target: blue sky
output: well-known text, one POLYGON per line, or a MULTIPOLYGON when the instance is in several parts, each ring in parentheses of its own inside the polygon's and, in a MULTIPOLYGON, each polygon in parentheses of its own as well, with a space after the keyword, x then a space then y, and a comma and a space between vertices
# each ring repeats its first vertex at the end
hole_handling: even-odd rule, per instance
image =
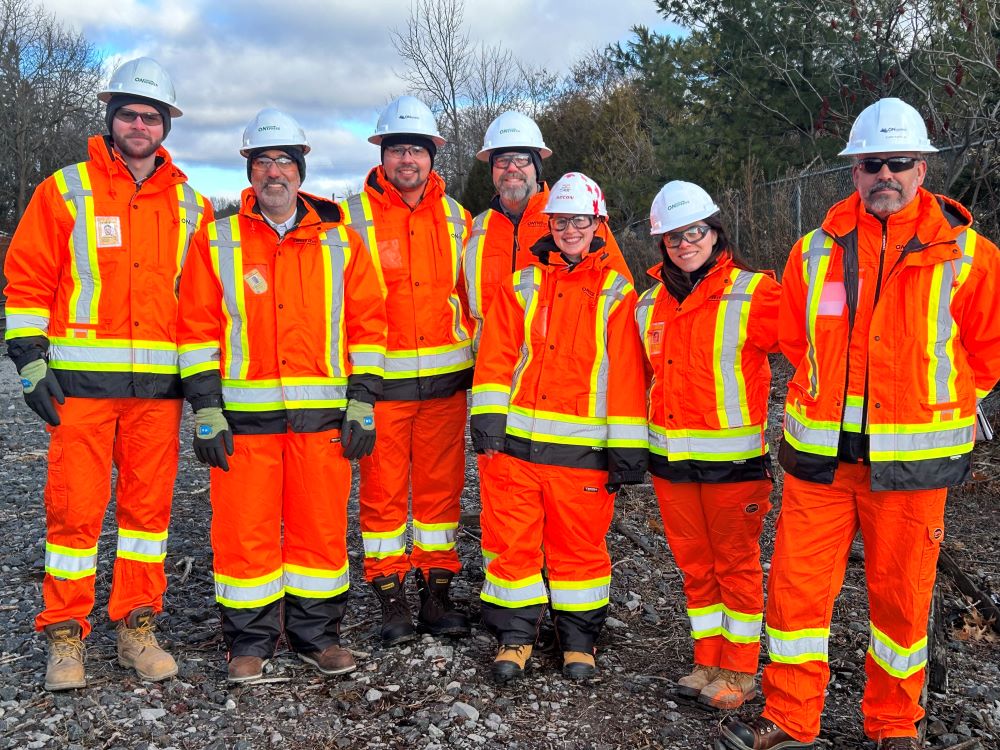
MULTIPOLYGON (((365 141, 386 103, 407 90, 397 73, 404 68, 392 47, 388 30, 405 27, 410 5, 402 0, 289 0, 285 2, 205 0, 36 0, 62 23, 81 32, 117 63, 144 54, 155 58, 171 73, 184 116, 176 120, 166 145, 199 191, 212 196, 235 196, 247 185, 244 163, 238 152, 243 128, 257 110, 270 105, 286 111, 301 122, 312 145, 304 190, 325 195, 360 186, 367 169, 378 162, 379 150, 365 141)), ((516 59, 562 73, 590 50, 628 37, 632 25, 641 24, 666 32, 676 29, 657 15, 653 0, 578 0, 505 0, 501 3, 467 0, 465 18, 472 41, 503 45, 516 59)))

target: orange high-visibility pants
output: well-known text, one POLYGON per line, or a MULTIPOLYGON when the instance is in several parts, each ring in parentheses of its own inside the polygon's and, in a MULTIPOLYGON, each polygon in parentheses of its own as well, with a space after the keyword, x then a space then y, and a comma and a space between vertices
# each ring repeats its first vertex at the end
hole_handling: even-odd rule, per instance
POLYGON ((235 436, 229 472, 211 469, 212 537, 216 599, 223 609, 224 631, 232 655, 271 656, 280 631, 278 616, 267 607, 288 594, 297 597, 295 608, 286 605, 285 626, 291 644, 296 651, 316 651, 338 642, 340 606, 335 611, 324 603, 348 592, 349 580, 346 542, 348 501, 351 478, 351 464, 343 456, 339 429, 322 432, 235 436))
POLYGON ((864 543, 866 576, 870 609, 870 645, 866 659, 867 682, 862 705, 865 732, 871 739, 916 735, 915 724, 925 713, 919 703, 927 658, 926 630, 940 544, 943 536, 944 489, 913 491, 871 492, 869 466, 840 463, 832 486, 806 482, 786 475, 769 580, 766 622, 771 663, 764 669, 765 716, 801 742, 811 742, 818 735, 829 671, 827 649, 833 604, 841 588, 853 538, 860 526, 864 543))
POLYGON ((105 399, 67 398, 62 406, 55 404, 62 424, 47 428, 50 434, 47 483, 44 492, 47 526, 43 595, 46 608, 35 618, 36 629, 67 620, 77 620, 85 637, 92 630, 88 618, 94 606, 98 540, 111 492, 112 464, 119 468, 116 486, 117 553, 108 607, 110 620, 121 620, 136 608, 150 606, 157 612, 162 611, 162 596, 166 586, 163 564, 165 556, 174 482, 177 468, 182 400, 125 398, 105 399))
POLYGON ((590 651, 603 624, 609 599, 611 567, 606 541, 614 510, 614 498, 606 491, 607 471, 574 468, 530 463, 500 452, 484 462, 483 487, 490 513, 481 517, 485 535, 492 539, 496 554, 487 567, 482 594, 484 622, 501 643, 530 643, 542 610, 537 608, 550 600, 562 650, 590 651), (548 593, 542 578, 543 566, 548 577, 548 593))
POLYGON ((455 546, 460 512, 460 501, 465 475, 465 428, 467 416, 467 393, 461 391, 449 397, 417 401, 378 401, 375 406, 377 436, 374 453, 360 461, 360 524, 364 543, 366 580, 395 573, 403 577, 412 567, 424 569, 437 568, 458 572, 461 568, 455 546), (406 554, 406 533, 412 493, 413 545, 411 554, 406 554))
POLYGON ((763 573, 760 562, 759 539, 764 519, 770 508, 769 497, 772 485, 769 480, 711 484, 701 483, 674 483, 654 476, 653 481, 668 543, 683 577, 696 664, 755 674, 758 667, 763 606, 763 573))

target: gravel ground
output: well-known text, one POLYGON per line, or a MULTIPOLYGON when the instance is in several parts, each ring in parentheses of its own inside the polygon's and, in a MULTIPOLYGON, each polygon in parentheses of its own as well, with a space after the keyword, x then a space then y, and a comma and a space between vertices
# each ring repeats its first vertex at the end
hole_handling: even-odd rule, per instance
MULTIPOLYGON (((88 641, 88 689, 55 695, 42 690, 46 654, 31 624, 41 602, 44 542, 45 432, 22 402, 12 365, 5 357, 0 368, 0 469, 4 488, 0 509, 0 748, 309 748, 573 748, 608 749, 623 747, 708 748, 719 716, 676 697, 673 679, 685 672, 691 656, 679 574, 668 553, 650 485, 624 491, 609 542, 614 563, 611 616, 599 646, 599 677, 582 685, 562 679, 548 632, 532 672, 519 684, 497 688, 488 677, 495 644, 476 621, 472 636, 459 642, 425 637, 403 648, 382 650, 377 639, 378 609, 363 582, 355 491, 351 505, 352 597, 342 642, 356 654, 359 670, 343 678, 322 678, 282 648, 260 685, 231 688, 226 684, 223 649, 212 589, 207 471, 196 463, 189 447, 190 423, 185 420, 167 566, 169 584, 160 636, 180 663, 180 676, 161 684, 144 683, 116 665, 112 628, 104 612, 115 545, 115 523, 110 513, 101 538, 94 633, 88 641)), ((965 598, 942 579, 948 631, 949 688, 929 696, 929 747, 1000 748, 1000 644, 965 598)), ((853 561, 835 609, 831 651, 833 673, 819 748, 865 748, 859 706, 868 634, 862 563, 853 561)), ((1000 496, 1000 444, 995 442, 975 455, 978 480, 954 491, 949 504, 947 548, 983 588, 1000 592, 1000 527, 996 522, 1000 496)), ((459 551, 468 568, 456 581, 455 598, 477 619, 479 586, 476 476, 470 454, 459 551)), ((764 531, 765 561, 770 553, 775 511, 764 531)), ((781 392, 775 392, 774 431, 780 423, 781 392)), ((744 713, 757 712, 762 704, 759 698, 744 713)))

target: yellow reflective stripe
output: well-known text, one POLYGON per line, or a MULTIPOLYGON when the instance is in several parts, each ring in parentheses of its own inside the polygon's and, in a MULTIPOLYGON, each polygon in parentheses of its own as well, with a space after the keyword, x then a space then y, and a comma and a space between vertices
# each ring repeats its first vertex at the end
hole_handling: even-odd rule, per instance
POLYGON ((471 338, 460 342, 418 350, 386 350, 384 379, 399 379, 434 375, 460 371, 471 368, 473 363, 471 338))
POLYGON ((204 218, 206 199, 185 182, 176 186, 176 196, 179 222, 177 234, 176 263, 176 269, 174 277, 174 289, 178 288, 181 271, 185 262, 191 239, 201 226, 204 218))
POLYGON ((221 348, 219 340, 209 342, 183 345, 178 348, 180 374, 183 379, 203 372, 218 372, 221 355, 221 348))
POLYGON ((383 558, 405 554, 405 543, 406 523, 396 529, 384 532, 362 531, 363 544, 366 558, 383 558))
POLYGON ((47 541, 45 547, 45 573, 61 578, 72 580, 78 580, 96 574, 97 558, 97 545, 87 548, 74 548, 55 544, 47 541))
POLYGON ((15 338, 31 336, 47 336, 50 319, 50 310, 42 308, 28 308, 6 307, 6 326, 5 339, 9 340, 15 338))
POLYGON ((741 359, 746 337, 752 295, 762 276, 734 268, 730 274, 729 290, 722 296, 716 315, 713 346, 713 369, 716 403, 716 414, 721 427, 726 428, 743 426, 750 422, 747 400, 746 388, 741 359))
POLYGON ((362 192, 349 198, 341 204, 344 215, 344 223, 350 226, 360 235, 372 259, 383 299, 387 296, 387 288, 384 277, 375 230, 373 215, 370 199, 364 189, 362 192))
POLYGON ((91 324, 97 322, 102 285, 97 249, 96 218, 91 185, 86 161, 56 172, 54 176, 65 201, 67 209, 74 220, 74 228, 70 235, 68 245, 70 260, 70 272, 73 284, 68 306, 68 324, 91 324))
POLYGON ((690 634, 694 640, 720 635, 722 631, 722 615, 723 605, 719 603, 704 607, 687 609, 687 614, 689 618, 691 627, 690 634))
POLYGON ((461 302, 458 292, 459 278, 461 271, 462 256, 468 234, 468 228, 466 224, 462 208, 459 203, 445 194, 442 198, 442 207, 447 227, 446 231, 451 252, 451 279, 453 287, 447 301, 452 309, 452 330, 455 341, 469 340, 471 349, 471 334, 465 324, 461 302))
POLYGON ((534 265, 530 265, 517 273, 515 277, 515 295, 524 312, 524 324, 523 339, 519 354, 519 360, 514 369, 510 391, 510 401, 516 401, 519 394, 522 373, 527 365, 534 357, 533 337, 531 332, 533 320, 538 310, 538 296, 537 291, 540 287, 541 277, 541 269, 534 265))
POLYGON ((928 653, 927 648, 927 637, 925 636, 910 647, 903 647, 877 628, 874 624, 870 622, 871 640, 867 654, 888 673, 900 679, 905 679, 920 671, 926 666, 928 653))
POLYGON ((54 337, 50 339, 49 364, 53 369, 84 371, 125 372, 137 372, 175 374, 179 372, 176 345, 170 342, 118 339, 74 338, 54 337))
POLYGON ((458 523, 446 523, 426 524, 414 519, 413 524, 413 546, 426 551, 446 551, 455 549, 458 523))
POLYGON ((920 460, 936 458, 946 458, 970 452, 973 448, 976 416, 971 416, 946 422, 937 422, 926 424, 869 424, 870 442, 870 457, 873 462, 920 460))
POLYGON ((484 384, 472 387, 471 415, 491 413, 500 414, 506 414, 509 408, 510 388, 501 384, 484 384))
POLYGON ((209 224, 208 231, 212 267, 223 288, 223 302, 222 309, 225 319, 225 337, 227 344, 225 358, 222 363, 222 374, 233 380, 246 380, 249 364, 249 341, 246 329, 247 314, 245 301, 243 257, 238 216, 234 215, 227 219, 209 224))
POLYGON ((528 439, 539 439, 549 442, 596 447, 606 447, 607 443, 608 427, 606 419, 595 417, 581 417, 519 407, 511 406, 509 410, 506 427, 506 433, 528 439))
POLYGON ((608 368, 607 329, 610 316, 632 288, 631 284, 620 274, 613 270, 609 270, 598 298, 594 344, 595 355, 589 380, 588 409, 587 416, 607 417, 608 368))
POLYGON ((818 367, 816 355, 816 328, 818 312, 823 290, 823 281, 826 277, 832 253, 833 239, 821 230, 813 230, 802 239, 801 247, 805 249, 802 255, 803 267, 803 280, 807 286, 806 317, 807 351, 806 360, 810 396, 814 398, 818 395, 818 367))
POLYGON ((648 358, 652 359, 652 352, 650 351, 646 337, 654 310, 655 303, 659 295, 664 288, 661 283, 655 283, 652 287, 643 292, 638 301, 635 311, 635 315, 641 339, 648 358))
POLYGON ((811 628, 792 631, 781 631, 766 625, 766 632, 768 636, 768 650, 772 662, 792 664, 799 664, 811 661, 828 662, 828 642, 830 632, 829 628, 811 628))
POLYGON ((693 460, 718 461, 732 461, 745 459, 767 454, 769 450, 764 436, 768 425, 751 425, 723 430, 698 430, 692 429, 668 430, 651 422, 648 427, 649 449, 651 453, 667 457, 670 461, 693 460))
POLYGON ((801 451, 830 456, 836 456, 838 450, 840 430, 840 422, 815 420, 807 418, 801 407, 794 403, 786 403, 784 426, 784 438, 794 448, 801 451))
POLYGON ((509 581, 498 578, 487 570, 485 574, 485 580, 480 597, 483 601, 507 608, 518 608, 538 604, 544 604, 548 602, 548 596, 540 573, 519 580, 509 581))
POLYGON ((285 562, 283 570, 284 592, 306 598, 331 598, 339 595, 348 590, 349 586, 349 564, 345 563, 341 568, 336 570, 306 567, 285 562))
POLYGON ((347 407, 347 378, 319 378, 305 377, 303 378, 286 378, 282 380, 238 381, 222 379, 223 399, 227 410, 248 412, 316 408, 334 409, 347 407))
POLYGON ((279 599, 284 595, 284 588, 282 571, 279 567, 276 571, 254 578, 239 578, 218 573, 215 574, 215 601, 222 605, 236 609, 250 609, 263 606, 279 599))
POLYGON ((723 605, 721 633, 726 640, 735 643, 754 643, 759 642, 763 617, 763 613, 748 614, 733 610, 723 605))
POLYGON ((475 327, 473 345, 473 352, 477 351, 482 331, 482 327, 485 317, 485 312, 482 308, 482 273, 483 257, 489 226, 494 209, 488 209, 474 218, 471 236, 466 247, 463 263, 463 270, 466 283, 470 315, 475 322, 475 327))
POLYGON ((161 563, 166 557, 168 532, 146 532, 126 529, 118 527, 117 558, 149 563, 161 563))
POLYGON ((611 575, 584 581, 567 581, 549 580, 549 591, 552 609, 570 611, 590 611, 608 605, 611 575))
POLYGON ((385 369, 386 347, 377 345, 348 344, 348 355, 352 368, 352 374, 373 374, 383 378, 385 369))

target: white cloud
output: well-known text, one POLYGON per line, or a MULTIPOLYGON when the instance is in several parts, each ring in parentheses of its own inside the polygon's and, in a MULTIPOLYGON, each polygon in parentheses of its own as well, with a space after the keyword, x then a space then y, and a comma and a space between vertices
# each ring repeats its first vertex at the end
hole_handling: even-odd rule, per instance
MULTIPOLYGON (((193 181, 199 175, 207 184, 195 186, 210 194, 231 194, 246 184, 244 166, 238 151, 242 129, 257 110, 270 105, 287 111, 300 121, 313 145, 305 189, 318 193, 358 186, 368 168, 378 161, 378 149, 364 141, 384 105, 407 88, 396 74, 403 67, 392 46, 389 29, 405 27, 410 5, 396 0, 309 0, 222 2, 194 0, 40 0, 44 8, 106 51, 116 63, 143 54, 159 59, 173 78, 184 117, 176 122, 166 144, 193 181)), ((557 0, 510 0, 490 4, 467 0, 466 23, 473 41, 503 45, 516 59, 562 73, 587 51, 627 37, 633 24, 663 27, 652 0, 588 0, 571 4, 557 0)))

